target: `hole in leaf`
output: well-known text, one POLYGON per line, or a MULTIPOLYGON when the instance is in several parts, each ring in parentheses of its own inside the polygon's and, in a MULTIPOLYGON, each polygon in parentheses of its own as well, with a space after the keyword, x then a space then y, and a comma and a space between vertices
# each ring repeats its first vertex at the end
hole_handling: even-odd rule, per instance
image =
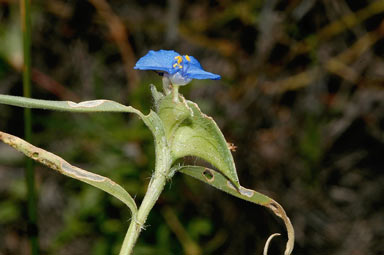
POLYGON ((88 108, 96 107, 104 103, 107 100, 92 100, 90 101, 85 101, 78 103, 73 102, 69 101, 68 100, 68 105, 73 108, 83 107, 88 108))
POLYGON ((277 205, 277 203, 273 201, 273 202, 270 203, 266 206, 269 208, 274 212, 277 216, 282 217, 282 215, 280 211, 280 207, 278 203, 277 205))
POLYGON ((202 174, 207 181, 210 182, 214 181, 215 176, 215 172, 221 173, 220 170, 219 170, 211 164, 203 159, 199 157, 193 156, 184 156, 180 161, 183 165, 187 165, 200 166, 205 168, 205 170, 202 174))
POLYGON ((214 174, 211 170, 207 169, 205 169, 203 173, 203 175, 208 182, 212 182, 214 179, 214 174))
POLYGON ((272 210, 277 211, 278 211, 278 209, 277 205, 272 202, 273 203, 269 203, 271 204, 269 205, 272 210))
POLYGON ((255 192, 253 190, 247 189, 243 187, 239 187, 241 188, 239 190, 241 194, 246 196, 250 198, 254 195, 255 192))

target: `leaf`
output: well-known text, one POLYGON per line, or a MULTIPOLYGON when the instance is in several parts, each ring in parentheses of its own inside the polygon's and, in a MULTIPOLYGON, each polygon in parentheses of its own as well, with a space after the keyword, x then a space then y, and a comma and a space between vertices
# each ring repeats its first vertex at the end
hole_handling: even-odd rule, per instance
POLYGON ((27 108, 41 109, 52 110, 64 111, 77 112, 128 112, 137 114, 141 117, 145 116, 140 112, 140 111, 130 106, 126 106, 116 102, 108 100, 102 99, 97 100, 85 101, 77 103, 70 101, 57 101, 34 99, 28 98, 15 96, 5 95, 0 95, 0 103, 16 106, 27 108))
MULTIPOLYGON (((197 166, 182 166, 177 170, 183 173, 193 177, 214 187, 225 192, 244 200, 260 205, 264 206, 272 210, 275 215, 281 218, 284 222, 287 230, 288 238, 284 255, 290 255, 293 249, 294 245, 294 230, 292 225, 282 206, 272 199, 267 196, 256 191, 255 190, 247 189, 241 186, 237 190, 225 176, 218 172, 211 169, 206 168, 197 166)), ((271 238, 269 238, 266 245, 267 247, 271 238)))
POLYGON ((75 112, 87 113, 96 112, 125 112, 134 113, 138 115, 144 122, 152 132, 155 138, 157 143, 165 144, 161 137, 165 137, 164 136, 163 126, 161 121, 155 112, 151 111, 148 115, 144 115, 143 113, 136 109, 130 106, 126 106, 116 102, 108 100, 101 99, 97 100, 85 101, 79 103, 75 103, 70 101, 57 101, 34 99, 22 97, 6 95, 0 95, 0 103, 10 105, 27 108, 50 110, 64 111, 75 112))
POLYGON ((198 106, 194 102, 188 101, 180 96, 179 102, 175 102, 172 98, 172 94, 164 97, 157 102, 157 112, 163 123, 166 137, 170 148, 173 161, 186 156, 195 156, 204 159, 215 167, 233 183, 236 187, 240 186, 233 158, 226 141, 223 135, 217 125, 212 118, 202 113, 198 106))
MULTIPOLYGON (((152 132, 154 136, 156 144, 162 144, 162 146, 166 146, 165 141, 160 138, 164 137, 164 133, 163 126, 162 122, 155 112, 151 111, 148 115, 144 115, 143 113, 136 109, 130 106, 126 106, 116 102, 108 100, 101 99, 97 100, 85 101, 79 103, 75 103, 70 101, 57 101, 34 99, 22 97, 6 95, 0 95, 0 103, 10 105, 27 108, 51 110, 75 112, 87 113, 88 112, 125 112, 134 113, 138 115, 144 122, 152 132)), ((159 150, 159 146, 157 146, 156 149, 160 153, 164 153, 159 150)))
POLYGON ((108 178, 90 172, 79 168, 70 164, 60 157, 54 154, 37 147, 17 137, 0 131, 0 140, 26 155, 27 156, 37 161, 62 174, 78 180, 89 184, 110 194, 124 203, 129 207, 132 213, 133 217, 136 217, 137 211, 136 203, 126 190, 119 185, 108 178))

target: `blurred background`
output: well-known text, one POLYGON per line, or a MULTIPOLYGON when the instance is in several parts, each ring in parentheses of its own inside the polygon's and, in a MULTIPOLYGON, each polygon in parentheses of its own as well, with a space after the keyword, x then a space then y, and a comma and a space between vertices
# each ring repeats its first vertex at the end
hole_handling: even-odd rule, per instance
MULTIPOLYGON (((291 219, 296 231, 295 254, 360 255, 384 253, 384 0, 255 0, 251 1, 221 0, 213 1, 151 0, 92 0, 86 1, 64 0, 33 0, 32 5, 32 62, 33 98, 77 101, 105 98, 133 106, 147 113, 153 105, 148 85, 152 83, 161 89, 161 78, 154 72, 139 72, 132 69, 136 61, 150 50, 169 49, 196 57, 206 70, 223 75, 220 81, 197 80, 180 89, 185 97, 198 103, 203 111, 215 119, 228 141, 237 145, 237 151, 233 153, 242 185, 262 192, 280 202, 291 219)), ((273 240, 270 254, 282 254, 285 246, 285 231, 283 223, 265 208, 239 200, 178 173, 167 186, 152 212, 136 246, 135 254, 230 254, 261 254, 266 239, 271 233, 280 232, 284 235, 273 240)), ((79 167, 110 177, 128 190, 140 204, 154 166, 154 148, 151 134, 136 116, 125 114, 76 114, 33 110, 33 143, 60 156, 79 167)), ((41 165, 36 165, 41 255, 117 254, 129 224, 130 212, 122 203, 94 188, 63 176, 41 165)), ((24 182, 24 156, 0 144, 0 255, 28 255, 26 190, 24 182)), ((16 0, 0 0, 0 94, 22 95, 22 60, 19 6, 16 0)), ((0 105, 0 130, 23 137, 23 111, 19 108, 0 105)))

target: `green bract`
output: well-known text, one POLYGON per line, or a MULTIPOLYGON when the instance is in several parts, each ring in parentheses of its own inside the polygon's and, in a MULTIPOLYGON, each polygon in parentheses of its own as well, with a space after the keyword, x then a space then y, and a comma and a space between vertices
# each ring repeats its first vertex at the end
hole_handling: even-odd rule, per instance
POLYGON ((174 101, 172 95, 168 95, 162 97, 156 101, 156 110, 162 121, 173 161, 186 156, 195 156, 203 159, 211 164, 215 167, 231 181, 236 188, 240 186, 233 158, 226 141, 222 133, 213 119, 201 112, 198 106, 194 102, 186 100, 180 95, 178 101, 174 101))

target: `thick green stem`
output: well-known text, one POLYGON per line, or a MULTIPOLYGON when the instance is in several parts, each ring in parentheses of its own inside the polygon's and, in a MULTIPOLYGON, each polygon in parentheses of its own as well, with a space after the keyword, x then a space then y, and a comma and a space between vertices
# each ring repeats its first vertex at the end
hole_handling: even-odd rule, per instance
MULTIPOLYGON (((24 97, 31 98, 31 25, 30 4, 30 0, 20 0, 21 12, 21 21, 23 37, 23 62, 24 60, 23 69, 23 93, 24 97)), ((36 203, 35 180, 35 176, 32 159, 27 159, 25 177, 26 175, 26 181, 28 201, 28 233, 31 245, 31 254, 36 255, 39 253, 37 229, 37 208, 36 203)), ((24 128, 25 138, 27 141, 31 141, 32 132, 31 115, 31 109, 24 109, 24 128)))

